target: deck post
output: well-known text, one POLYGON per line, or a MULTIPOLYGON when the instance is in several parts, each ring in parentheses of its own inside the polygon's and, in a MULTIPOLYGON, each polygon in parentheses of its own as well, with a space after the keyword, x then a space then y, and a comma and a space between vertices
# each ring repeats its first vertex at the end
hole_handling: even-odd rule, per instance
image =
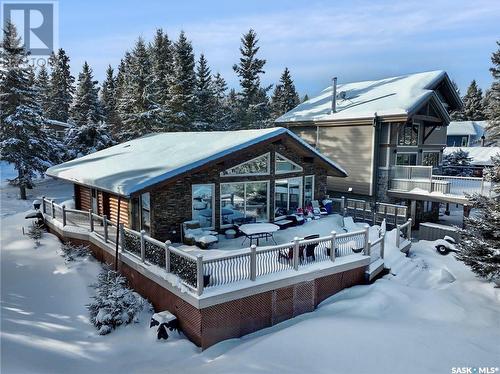
POLYGON ((341 198, 341 214, 345 213, 344 212, 345 206, 345 198, 343 195, 341 198))
POLYGON ((411 241, 412 227, 412 219, 410 218, 409 217, 408 222, 409 222, 407 232, 407 237, 409 241, 411 241))
POLYGON ((333 263, 335 260, 335 256, 336 238, 336 231, 332 231, 331 234, 331 240, 330 255, 330 259, 333 263))
POLYGON ((293 264, 294 270, 298 270, 299 266, 299 243, 300 239, 297 237, 294 238, 293 257, 293 264))
POLYGON ((119 233, 119 244, 122 252, 125 250, 124 245, 124 225, 123 223, 119 223, 119 229, 118 227, 119 233))
POLYGON ((93 214, 92 209, 89 209, 89 222, 90 232, 93 232, 94 231, 94 227, 93 214))
POLYGON ((140 233, 140 244, 141 256, 141 260, 144 264, 145 260, 145 230, 141 230, 140 233))
POLYGON ((396 228, 396 246, 399 250, 400 246, 400 225, 397 225, 396 228))
POLYGON ((197 255, 197 293, 199 296, 202 295, 204 287, 204 280, 203 261, 203 256, 201 255, 197 255))
POLYGON ((256 279, 256 272, 257 274, 256 267, 256 245, 252 244, 250 248, 251 252, 250 253, 250 279, 253 281, 257 280, 256 279))
POLYGON ((380 255, 381 259, 384 259, 385 245, 385 232, 384 235, 383 234, 382 239, 380 243, 380 255))
POLYGON ((104 240, 106 244, 108 241, 108 229, 107 216, 103 214, 102 219, 104 231, 104 240))
POLYGON ((168 239, 165 243, 165 262, 166 272, 169 273, 170 273, 170 250, 169 248, 171 244, 171 241, 169 240, 168 239))
POLYGON ((67 226, 66 225, 66 210, 65 205, 62 205, 62 219, 63 227, 67 226))
POLYGON ((43 196, 42 199, 42 211, 45 215, 46 213, 45 198, 45 196, 43 196))
POLYGON ((365 228, 364 237, 364 252, 366 254, 364 255, 369 254, 369 248, 371 244, 369 241, 369 227, 367 227, 365 228))
POLYGON ((367 256, 371 256, 371 245, 372 247, 371 241, 368 241, 368 243, 364 254, 367 256))
POLYGON ((55 209, 54 200, 51 200, 51 208, 52 218, 55 219, 55 209))

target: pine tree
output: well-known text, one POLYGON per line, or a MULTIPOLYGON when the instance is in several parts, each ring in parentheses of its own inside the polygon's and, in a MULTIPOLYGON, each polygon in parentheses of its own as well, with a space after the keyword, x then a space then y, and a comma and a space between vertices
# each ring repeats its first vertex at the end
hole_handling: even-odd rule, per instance
POLYGON ((492 158, 493 166, 489 171, 488 176, 491 182, 497 184, 494 197, 475 195, 469 198, 475 209, 474 215, 464 219, 465 227, 460 232, 461 238, 457 246, 458 250, 456 258, 471 267, 472 271, 481 278, 497 281, 500 279, 500 189, 500 155, 492 158))
POLYGON ((213 121, 215 130, 227 130, 231 128, 231 109, 229 106, 229 101, 226 95, 227 88, 227 84, 225 80, 220 73, 216 73, 212 80, 212 89, 214 97, 214 104, 213 121))
POLYGON ((124 65, 123 80, 119 98, 119 112, 122 123, 121 130, 118 135, 120 139, 127 140, 136 138, 147 134, 153 131, 160 123, 158 113, 158 109, 151 100, 151 67, 150 58, 143 39, 139 38, 132 52, 128 55, 124 65))
POLYGON ((109 147, 116 144, 106 124, 104 123, 96 123, 88 122, 79 126, 75 126, 69 129, 65 141, 65 146, 68 152, 69 159, 72 159, 90 154, 109 147))
POLYGON ((170 98, 169 103, 170 121, 174 126, 173 130, 187 131, 194 118, 196 78, 194 69, 195 65, 193 50, 191 42, 186 38, 185 34, 182 30, 178 39, 174 46, 174 66, 172 78, 172 83, 169 90, 170 98))
POLYGON ((78 127, 89 123, 98 123, 102 118, 99 105, 98 96, 98 82, 94 79, 92 70, 86 61, 84 63, 81 74, 79 74, 77 88, 75 96, 75 103, 71 110, 71 115, 74 122, 78 127))
POLYGON ((264 127, 269 125, 269 102, 267 96, 267 92, 272 87, 261 88, 260 75, 265 73, 263 68, 267 60, 257 58, 257 54, 260 48, 257 46, 258 42, 257 36, 254 30, 250 29, 247 33, 242 36, 240 50, 241 56, 238 64, 233 65, 233 69, 239 77, 239 81, 242 88, 240 95, 240 105, 238 119, 242 128, 259 127, 264 127))
POLYGON ((42 65, 39 70, 36 79, 36 85, 39 92, 39 104, 42 109, 44 117, 48 118, 48 112, 50 105, 50 81, 48 72, 46 66, 42 65))
POLYGON ((271 103, 273 114, 274 120, 280 116, 296 107, 300 102, 300 100, 296 90, 288 68, 286 68, 281 76, 279 84, 276 85, 272 98, 271 103))
POLYGON ((476 81, 474 79, 469 86, 466 95, 464 95, 463 100, 464 105, 462 111, 464 116, 464 120, 471 121, 480 121, 485 119, 483 103, 484 100, 482 91, 477 85, 476 81))
POLYGON ((117 80, 114 76, 114 72, 111 66, 108 66, 106 73, 106 77, 102 84, 102 87, 100 91, 100 105, 102 112, 103 117, 105 124, 106 122, 112 131, 117 128, 120 122, 119 120, 117 108, 117 80))
MULTIPOLYGON (((152 45, 149 48, 150 52, 152 75, 151 100, 159 109, 159 115, 164 124, 167 122, 168 118, 169 89, 172 82, 173 66, 173 57, 172 44, 167 35, 162 29, 157 29, 152 45)), ((158 130, 168 130, 168 128, 166 129, 161 128, 158 130)))
POLYGON ((302 103, 306 101, 310 99, 309 98, 307 94, 305 94, 301 100, 301 104, 302 103))
POLYGON ((468 152, 461 149, 457 150, 444 156, 443 159, 443 170, 445 175, 460 176, 472 176, 472 170, 470 169, 472 158, 470 157, 468 152))
POLYGON ((49 119, 67 122, 70 116, 70 107, 73 99, 74 87, 73 88, 74 78, 70 72, 69 60, 70 60, 65 51, 61 47, 58 51, 57 55, 53 54, 49 59, 49 63, 51 67, 50 90, 49 99, 50 105, 47 112, 49 119))
POLYGON ((51 159, 53 155, 48 137, 42 128, 45 120, 42 115, 42 110, 36 97, 37 91, 34 84, 35 76, 32 68, 27 65, 27 55, 23 48, 15 27, 12 23, 7 22, 0 50, 0 95, 0 156, 2 160, 12 163, 19 174, 11 183, 20 187, 20 199, 26 199, 26 188, 31 188, 34 184, 33 180, 39 173, 43 173, 51 164, 51 159))
POLYGON ((205 130, 209 130, 214 120, 214 109, 215 101, 211 73, 209 66, 204 54, 201 54, 196 69, 196 89, 195 93, 196 97, 196 119, 200 124, 201 129, 205 130))
POLYGON ((486 128, 489 140, 500 141, 500 41, 497 41, 497 51, 492 54, 491 60, 494 65, 489 69, 494 79, 487 96, 488 96, 487 102, 488 106, 486 110, 488 122, 488 127, 486 128))

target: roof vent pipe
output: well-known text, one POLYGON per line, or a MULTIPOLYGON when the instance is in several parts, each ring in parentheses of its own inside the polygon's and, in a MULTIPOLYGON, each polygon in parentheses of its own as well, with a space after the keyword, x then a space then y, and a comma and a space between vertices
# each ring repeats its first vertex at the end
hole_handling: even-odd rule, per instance
POLYGON ((333 90, 332 101, 332 105, 331 109, 332 113, 335 113, 336 111, 336 105, 337 87, 337 77, 333 77, 332 79, 333 83, 332 86, 333 90))

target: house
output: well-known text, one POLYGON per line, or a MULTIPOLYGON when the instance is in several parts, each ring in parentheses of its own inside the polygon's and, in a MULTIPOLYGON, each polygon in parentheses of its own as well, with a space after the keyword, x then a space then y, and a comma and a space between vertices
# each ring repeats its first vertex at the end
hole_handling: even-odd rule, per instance
POLYGON ((491 145, 491 141, 488 140, 486 131, 485 129, 488 123, 487 121, 451 121, 447 130, 447 139, 446 143, 448 147, 475 147, 491 145))
POLYGON ((64 122, 53 120, 47 120, 44 124, 44 129, 47 131, 52 132, 55 136, 56 138, 60 139, 64 139, 65 136, 67 132, 72 126, 72 125, 64 122))
POLYGON ((295 210, 311 200, 323 198, 327 192, 327 176, 342 178, 348 176, 344 169, 309 145, 294 133, 283 128, 215 132, 186 132, 153 134, 117 145, 95 153, 49 168, 46 175, 66 180, 74 184, 75 203, 76 209, 87 210, 91 209, 98 214, 104 214, 113 222, 121 221, 126 227, 145 231, 158 240, 178 240, 181 223, 191 220, 198 220, 203 227, 220 230, 230 227, 235 219, 243 217, 253 217, 257 221, 273 221, 276 209, 295 210))
MULTIPOLYGON (((329 177, 327 189, 331 194, 344 195, 353 195, 380 201, 411 203, 412 217, 418 221, 426 219, 427 213, 437 217, 438 203, 447 201, 450 189, 450 182, 433 180, 433 172, 441 164, 443 151, 447 142, 447 127, 450 122, 449 112, 461 108, 462 102, 446 72, 442 71, 430 71, 393 77, 372 81, 355 82, 336 85, 337 79, 317 96, 310 99, 278 118, 275 124, 288 128, 328 157, 336 160, 346 171, 349 176, 345 178, 329 177)), ((461 195, 459 200, 449 197, 455 202, 466 202, 461 195)))

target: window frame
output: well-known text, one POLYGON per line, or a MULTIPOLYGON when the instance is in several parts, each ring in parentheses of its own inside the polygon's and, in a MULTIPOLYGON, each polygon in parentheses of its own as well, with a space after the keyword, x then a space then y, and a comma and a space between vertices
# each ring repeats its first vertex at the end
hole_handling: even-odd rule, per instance
POLYGON ((274 194, 273 198, 274 206, 274 210, 273 215, 275 219, 276 215, 275 217, 276 205, 276 183, 279 181, 287 180, 287 213, 290 209, 290 180, 300 181, 299 182, 299 186, 300 190, 298 195, 299 197, 298 208, 299 208, 303 207, 304 191, 304 180, 302 176, 300 177, 295 177, 287 178, 275 179, 274 182, 274 194))
POLYGON ((152 213, 151 204, 151 196, 150 192, 145 192, 140 194, 139 202, 140 212, 140 216, 139 214, 140 220, 140 229, 145 231, 148 234, 152 233, 151 232, 151 225, 152 221, 151 216, 152 218, 151 211, 152 213), (149 209, 145 209, 143 205, 143 195, 147 195, 145 194, 149 195, 149 209), (145 225, 144 223, 143 210, 147 210, 149 214, 149 226, 145 225))
POLYGON ((416 147, 419 145, 420 131, 420 123, 417 122, 413 122, 410 126, 407 122, 402 126, 399 127, 397 133, 397 140, 396 145, 399 147, 416 147), (400 139, 401 132, 401 128, 413 128, 411 127, 416 126, 417 130, 416 137, 416 143, 414 144, 402 144, 400 143, 401 137, 400 139))
POLYGON ((442 162, 441 159, 441 153, 442 152, 433 150, 434 151, 423 151, 422 154, 422 158, 421 165, 424 166, 429 166, 436 167, 440 166, 442 162), (425 154, 437 154, 438 156, 438 161, 437 165, 424 165, 425 154))
POLYGON ((418 152, 398 152, 396 153, 395 162, 395 166, 418 166, 418 152), (405 154, 411 155, 415 155, 415 164, 407 164, 409 165, 403 164, 398 164, 398 155, 407 155, 405 154))
POLYGON ((212 195, 212 208, 211 225, 206 227, 201 226, 203 227, 202 228, 212 229, 212 231, 215 227, 215 194, 216 190, 215 187, 215 183, 197 183, 191 185, 191 217, 193 221, 194 219, 194 206, 193 208, 194 188, 197 186, 209 186, 211 187, 212 195))
POLYGON ((314 200, 315 192, 315 175, 305 175, 303 179, 304 179, 303 184, 303 192, 302 190, 303 197, 303 201, 302 199, 303 204, 305 204, 306 198, 305 194, 306 190, 305 185, 306 187, 306 178, 312 178, 311 189, 312 189, 311 200, 312 201, 314 200))
POLYGON ((234 226, 233 223, 223 224, 222 208, 222 191, 223 185, 240 184, 244 184, 244 199, 243 212, 246 218, 247 216, 247 197, 246 199, 247 191, 247 184, 264 183, 266 184, 266 214, 267 218, 263 222, 268 222, 271 220, 270 215, 270 180, 258 180, 254 181, 243 181, 225 182, 221 182, 219 188, 219 205, 220 209, 219 213, 220 217, 220 229, 226 228, 230 228, 234 226))
POLYGON ((274 166, 274 170, 276 175, 280 175, 296 173, 301 173, 304 171, 303 167, 295 162, 294 162, 281 154, 277 152, 275 152, 274 166), (276 165, 277 165, 277 161, 276 161, 278 156, 282 158, 286 161, 299 168, 299 170, 283 171, 278 171, 276 165))
POLYGON ((234 177, 255 176, 263 176, 270 175, 271 169, 271 161, 270 152, 267 152, 251 159, 240 163, 224 170, 220 172, 220 177, 234 177), (261 158, 262 157, 267 157, 266 167, 267 171, 265 172, 255 173, 233 174, 223 174, 228 170, 233 169, 261 158))

